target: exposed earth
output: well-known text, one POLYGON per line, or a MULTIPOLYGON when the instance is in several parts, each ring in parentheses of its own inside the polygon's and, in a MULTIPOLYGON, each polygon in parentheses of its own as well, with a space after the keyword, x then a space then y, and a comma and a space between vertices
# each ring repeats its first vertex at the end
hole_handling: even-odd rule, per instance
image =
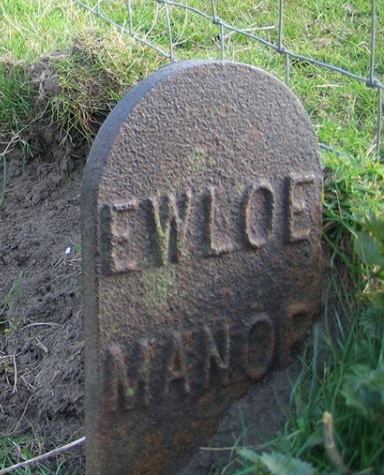
MULTIPOLYGON (((79 196, 80 167, 67 176, 60 167, 60 160, 56 161, 54 152, 51 160, 42 162, 38 157, 23 167, 22 153, 16 150, 8 156, 6 202, 0 213, 1 230, 0 239, 0 294, 1 298, 0 383, 0 432, 11 437, 27 432, 46 449, 78 437, 83 434, 83 342, 79 279, 80 273, 79 196)), ((54 134, 51 130, 52 142, 53 147, 54 134)))

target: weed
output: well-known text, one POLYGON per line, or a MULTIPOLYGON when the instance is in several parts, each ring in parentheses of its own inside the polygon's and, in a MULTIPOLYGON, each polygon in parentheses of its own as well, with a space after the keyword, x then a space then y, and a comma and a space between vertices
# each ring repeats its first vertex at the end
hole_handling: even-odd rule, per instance
POLYGON ((21 272, 17 278, 13 282, 9 290, 5 295, 3 301, 0 306, 0 331, 7 333, 14 331, 16 324, 12 314, 14 306, 21 297, 22 289, 21 282, 22 284, 23 273, 21 272))
MULTIPOLYGON (((36 451, 39 450, 39 445, 38 441, 32 442, 28 439, 22 436, 17 437, 8 438, 0 438, 0 467, 7 467, 12 465, 21 460, 27 460, 36 455, 36 451)), ((59 475, 65 473, 62 469, 64 465, 64 462, 59 462, 55 470, 51 470, 47 469, 40 465, 36 466, 36 465, 31 468, 27 467, 16 470, 12 472, 16 475, 59 475)), ((75 473, 70 474, 75 475, 75 473)))
POLYGON ((0 156, 1 160, 2 176, 2 186, 0 194, 0 210, 4 205, 6 200, 7 184, 8 179, 7 166, 7 160, 5 155, 0 156))
POLYGON ((20 130, 27 121, 30 115, 33 104, 30 94, 27 77, 24 65, 13 62, 10 58, 6 59, 3 58, 0 62, 0 133, 9 133, 16 136, 20 130))
POLYGON ((352 246, 363 223, 372 215, 379 215, 384 213, 384 200, 382 199, 384 186, 384 164, 364 156, 343 155, 339 156, 327 152, 323 157, 326 171, 324 185, 323 218, 323 236, 331 251, 330 261, 331 265, 341 262, 346 266, 353 277, 359 279, 361 275, 356 253, 352 253, 352 246))
POLYGON ((145 55, 143 49, 132 40, 124 40, 122 36, 113 30, 108 37, 101 37, 92 32, 82 34, 77 37, 76 44, 71 53, 55 62, 54 68, 57 75, 61 93, 52 97, 49 102, 49 106, 53 119, 63 126, 69 136, 73 135, 73 130, 76 130, 88 140, 95 134, 104 119, 124 93, 126 88, 145 77, 150 70, 160 64, 159 60, 148 50, 145 55))

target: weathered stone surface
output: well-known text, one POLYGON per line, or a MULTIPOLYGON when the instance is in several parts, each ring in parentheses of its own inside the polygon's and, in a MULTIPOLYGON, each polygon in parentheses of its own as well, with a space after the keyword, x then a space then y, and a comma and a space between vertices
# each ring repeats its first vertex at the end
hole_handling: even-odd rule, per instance
POLYGON ((172 474, 196 447, 200 447, 214 434, 217 422, 224 409, 273 368, 287 364, 292 346, 305 334, 319 311, 321 276, 321 174, 317 144, 309 122, 299 102, 283 84, 266 73, 246 65, 223 62, 185 62, 163 68, 129 92, 109 116, 95 140, 85 171, 82 195, 84 296, 86 341, 86 402, 87 474, 172 474))

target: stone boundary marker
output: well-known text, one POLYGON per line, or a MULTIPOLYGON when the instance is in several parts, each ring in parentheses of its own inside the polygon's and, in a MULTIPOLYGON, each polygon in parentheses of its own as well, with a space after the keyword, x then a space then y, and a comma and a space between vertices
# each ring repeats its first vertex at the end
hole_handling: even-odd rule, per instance
POLYGON ((216 425, 225 408, 274 368, 288 364, 291 347, 304 336, 319 312, 321 283, 321 172, 317 144, 309 121, 300 103, 282 83, 265 72, 246 65, 227 62, 179 62, 159 70, 130 91, 109 116, 95 139, 85 170, 82 194, 82 237, 86 348, 86 407, 87 475, 172 474, 215 433, 216 425))

